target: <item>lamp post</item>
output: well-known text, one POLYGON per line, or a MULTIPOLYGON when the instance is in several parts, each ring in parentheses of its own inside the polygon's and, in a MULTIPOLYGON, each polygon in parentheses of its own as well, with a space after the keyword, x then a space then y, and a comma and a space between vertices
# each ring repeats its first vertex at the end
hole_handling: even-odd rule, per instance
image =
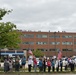
POLYGON ((1 58, 1 48, 0 50, 0 60, 1 58))
POLYGON ((54 36, 55 46, 55 56, 56 54, 56 32, 54 32, 54 36))
POLYGON ((66 42, 66 57, 67 55, 67 40, 66 42))
POLYGON ((0 50, 0 68, 1 66, 1 48, 0 50))

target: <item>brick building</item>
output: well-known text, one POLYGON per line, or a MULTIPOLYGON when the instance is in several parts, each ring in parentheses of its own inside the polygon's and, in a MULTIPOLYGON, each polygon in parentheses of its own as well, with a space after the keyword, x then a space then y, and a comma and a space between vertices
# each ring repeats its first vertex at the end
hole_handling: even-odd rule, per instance
POLYGON ((76 55, 76 33, 72 32, 64 32, 66 31, 61 32, 57 31, 59 32, 49 32, 51 31, 47 32, 43 32, 39 31, 38 32, 34 31, 21 31, 23 35, 20 37, 21 39, 20 49, 25 51, 26 50, 30 50, 28 49, 35 50, 37 49, 40 50, 47 56, 51 56, 56 55, 57 57, 58 51, 59 50, 61 50, 64 57, 65 56, 69 56, 76 55))

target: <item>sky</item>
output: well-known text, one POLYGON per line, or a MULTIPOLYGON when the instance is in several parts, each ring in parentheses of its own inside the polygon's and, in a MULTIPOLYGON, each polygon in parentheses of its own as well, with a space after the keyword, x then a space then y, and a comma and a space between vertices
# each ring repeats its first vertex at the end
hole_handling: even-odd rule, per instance
POLYGON ((47 31, 56 32, 54 31, 58 32, 57 31, 63 32, 61 31, 72 32, 76 32, 76 0, 0 0, 0 8, 4 8, 10 10, 12 9, 13 10, 12 13, 8 14, 10 15, 5 15, 3 18, 2 22, 9 22, 9 21, 13 23, 17 26, 17 29, 21 30, 40 31, 47 31))

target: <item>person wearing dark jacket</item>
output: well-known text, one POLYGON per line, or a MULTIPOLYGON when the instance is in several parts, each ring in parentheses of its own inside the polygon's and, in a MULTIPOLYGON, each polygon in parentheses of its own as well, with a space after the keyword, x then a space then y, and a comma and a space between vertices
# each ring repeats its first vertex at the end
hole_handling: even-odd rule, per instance
POLYGON ((55 69, 55 62, 53 58, 51 63, 52 65, 52 70, 54 73, 55 69))
POLYGON ((42 72, 43 70, 43 63, 42 59, 39 59, 39 71, 42 72))
POLYGON ((15 63, 15 71, 19 71, 20 67, 19 60, 16 60, 15 63))
POLYGON ((62 71, 62 69, 63 65, 62 60, 60 60, 60 71, 62 71))
POLYGON ((5 59, 4 64, 4 72, 8 72, 9 70, 9 61, 8 63, 7 59, 5 59))
POLYGON ((43 71, 46 72, 46 62, 47 62, 46 58, 44 58, 43 63, 43 71))

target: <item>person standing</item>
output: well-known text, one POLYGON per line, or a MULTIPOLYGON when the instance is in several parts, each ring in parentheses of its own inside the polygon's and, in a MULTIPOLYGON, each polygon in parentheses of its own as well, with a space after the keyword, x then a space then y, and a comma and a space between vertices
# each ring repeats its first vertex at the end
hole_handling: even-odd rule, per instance
POLYGON ((48 72, 50 72, 51 68, 51 63, 50 59, 47 60, 48 72))
POLYGON ((62 71, 63 64, 61 59, 60 62, 60 70, 62 73, 63 69, 62 71))
POLYGON ((10 60, 9 63, 9 70, 12 71, 13 65, 12 60, 10 60))
POLYGON ((28 71, 31 72, 31 69, 33 62, 32 58, 29 57, 28 60, 28 71))
POLYGON ((21 60, 22 68, 25 69, 26 59, 26 57, 24 55, 21 60))
POLYGON ((15 71, 19 71, 20 67, 19 59, 16 59, 15 62, 15 71))
POLYGON ((37 61, 35 57, 33 59, 34 71, 37 72, 37 61))
POLYGON ((55 69, 55 62, 53 58, 51 63, 52 65, 52 70, 54 73, 55 69))
POLYGON ((57 58, 56 63, 56 70, 58 73, 59 69, 59 62, 60 62, 57 58))
POLYGON ((67 71, 68 65, 68 61, 69 60, 65 59, 65 71, 67 71))
POLYGON ((71 60, 70 65, 71 72, 75 71, 74 70, 74 64, 73 60, 71 60))
POLYGON ((17 55, 15 58, 15 71, 19 71, 20 67, 19 58, 17 55))
POLYGON ((45 73, 46 71, 46 65, 47 61, 45 57, 43 60, 43 69, 45 73))
POLYGON ((8 72, 9 70, 9 61, 8 63, 7 59, 5 59, 4 64, 4 72, 8 72))
POLYGON ((39 71, 42 72, 43 70, 43 63, 42 59, 39 59, 39 71))

